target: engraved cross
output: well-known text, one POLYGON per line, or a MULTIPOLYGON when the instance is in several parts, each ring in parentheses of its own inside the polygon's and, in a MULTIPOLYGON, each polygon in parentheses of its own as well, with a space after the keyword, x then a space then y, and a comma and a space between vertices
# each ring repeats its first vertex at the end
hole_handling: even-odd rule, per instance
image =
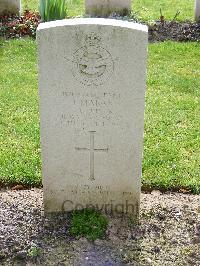
POLYGON ((94 160, 94 156, 95 152, 108 152, 108 148, 104 149, 95 149, 95 143, 94 145, 95 139, 95 132, 97 131, 92 131, 88 132, 90 133, 90 148, 81 148, 77 147, 74 149, 81 151, 89 151, 90 153, 90 181, 95 180, 94 173, 94 164, 95 164, 94 160))

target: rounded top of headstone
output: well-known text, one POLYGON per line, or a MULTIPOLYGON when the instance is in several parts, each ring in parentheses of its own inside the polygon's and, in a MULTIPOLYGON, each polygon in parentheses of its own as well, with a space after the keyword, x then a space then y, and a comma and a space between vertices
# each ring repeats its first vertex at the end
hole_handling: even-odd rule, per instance
POLYGON ((148 32, 148 27, 145 25, 140 24, 131 22, 114 19, 96 18, 77 18, 75 19, 67 19, 54 21, 42 23, 38 26, 37 30, 39 31, 44 29, 48 29, 58 27, 67 26, 86 25, 96 25, 111 26, 116 27, 127 28, 140 31, 147 32, 148 32))

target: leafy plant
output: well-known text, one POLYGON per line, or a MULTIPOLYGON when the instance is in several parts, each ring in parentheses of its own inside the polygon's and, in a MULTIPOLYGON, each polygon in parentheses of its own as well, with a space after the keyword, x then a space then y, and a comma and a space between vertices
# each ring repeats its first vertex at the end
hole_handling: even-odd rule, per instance
POLYGON ((36 37, 35 36, 37 27, 40 21, 40 17, 38 13, 39 12, 34 12, 26 10, 21 17, 13 15, 11 16, 1 16, 0 19, 0 37, 13 38, 18 38, 24 36, 36 37))
POLYGON ((28 251, 28 256, 32 258, 36 258, 36 257, 40 256, 41 252, 39 248, 34 246, 35 247, 31 247, 28 251))
POLYGON ((44 22, 56 20, 64 19, 66 15, 66 0, 40 0, 39 5, 39 9, 40 15, 42 19, 44 22))
POLYGON ((78 210, 74 211, 72 215, 72 219, 70 229, 70 233, 75 236, 80 237, 85 237, 89 240, 95 241, 98 238, 102 238, 105 234, 107 227, 108 223, 106 217, 102 215, 101 214, 101 213, 93 209, 85 209, 80 211, 78 210))

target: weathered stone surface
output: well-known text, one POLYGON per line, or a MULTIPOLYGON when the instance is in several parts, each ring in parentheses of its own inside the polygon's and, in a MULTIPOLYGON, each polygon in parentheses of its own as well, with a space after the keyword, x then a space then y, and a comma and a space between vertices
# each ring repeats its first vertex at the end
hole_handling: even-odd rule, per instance
POLYGON ((43 169, 44 201, 45 212, 68 211, 73 209, 94 206, 106 212, 127 212, 137 215, 139 206, 141 166, 143 139, 144 105, 145 93, 147 45, 148 34, 146 26, 118 20, 100 19, 73 19, 40 24, 37 33, 39 56, 39 78, 40 100, 41 134, 43 169))
POLYGON ((200 20, 200 0, 196 0, 195 3, 195 21, 199 22, 200 20))
POLYGON ((116 13, 122 16, 128 15, 131 11, 131 0, 85 0, 85 6, 86 14, 93 16, 102 17, 108 17, 110 14, 115 13, 116 13))
POLYGON ((19 0, 0 0, 0 15, 3 14, 19 14, 20 12, 21 5, 21 1, 19 0))

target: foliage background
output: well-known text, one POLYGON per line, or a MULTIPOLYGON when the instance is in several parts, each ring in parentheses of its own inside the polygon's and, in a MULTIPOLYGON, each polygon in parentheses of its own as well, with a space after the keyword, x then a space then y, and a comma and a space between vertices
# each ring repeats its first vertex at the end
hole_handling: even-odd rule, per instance
MULTIPOLYGON (((177 19, 183 21, 188 20, 193 20, 194 14, 194 0, 132 0, 132 7, 133 11, 137 13, 142 19, 146 21, 157 20, 160 18, 160 8, 163 14, 167 20, 172 20, 179 9, 180 13, 177 19)), ((84 0, 67 0, 68 10, 68 16, 79 16, 84 14, 84 0)), ((38 10, 38 0, 22 0, 23 9, 29 8, 33 10, 38 10)))

